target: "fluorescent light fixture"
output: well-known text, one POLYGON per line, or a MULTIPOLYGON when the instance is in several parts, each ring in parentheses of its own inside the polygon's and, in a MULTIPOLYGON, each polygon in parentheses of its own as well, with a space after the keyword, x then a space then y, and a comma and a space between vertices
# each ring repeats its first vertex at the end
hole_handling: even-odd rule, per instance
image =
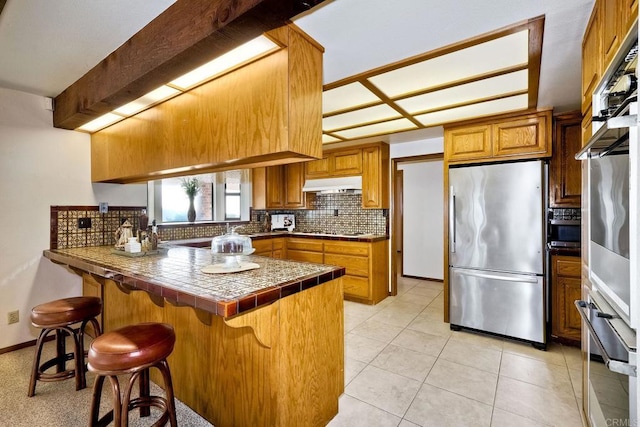
POLYGON ((459 121, 472 118, 481 117, 527 109, 528 105, 528 94, 523 94, 510 97, 453 108, 415 116, 424 126, 432 126, 459 121))
POLYGON ((117 122, 126 118, 123 116, 111 113, 107 113, 95 119, 78 128, 78 129, 90 132, 94 132, 117 122))
POLYGON ((129 103, 121 107, 114 110, 115 113, 121 114, 127 116, 135 114, 155 104, 181 93, 179 90, 164 85, 156 89, 129 103))
POLYGON ((469 103, 478 100, 488 98, 519 91, 527 90, 528 86, 528 70, 519 71, 465 84, 396 101, 396 103, 410 114, 419 114, 428 110, 440 109, 463 103, 469 103))
POLYGON ((325 131, 329 131, 335 129, 349 128, 388 119, 401 117, 400 113, 386 104, 365 108, 324 118, 322 126, 325 131))
POLYGON ((393 120, 385 122, 359 127, 338 132, 334 132, 335 135, 347 139, 351 139, 390 133, 398 131, 413 129, 418 127, 414 123, 407 119, 403 118, 401 119, 393 120))
POLYGON ((329 113, 359 106, 382 102, 379 98, 359 82, 352 83, 329 90, 323 92, 323 113, 329 113))
POLYGON ((326 143, 337 142, 342 141, 339 139, 329 135, 323 134, 322 137, 322 143, 326 143))
POLYGON ((207 63, 196 69, 170 82, 170 84, 182 90, 186 90, 198 84, 202 83, 239 65, 274 50, 280 47, 265 36, 260 36, 248 42, 207 63))
POLYGON ((507 35, 490 41, 469 47, 427 60, 390 71, 370 78, 371 82, 390 97, 394 97, 454 81, 479 75, 497 70, 528 63, 528 29, 519 32, 507 35))

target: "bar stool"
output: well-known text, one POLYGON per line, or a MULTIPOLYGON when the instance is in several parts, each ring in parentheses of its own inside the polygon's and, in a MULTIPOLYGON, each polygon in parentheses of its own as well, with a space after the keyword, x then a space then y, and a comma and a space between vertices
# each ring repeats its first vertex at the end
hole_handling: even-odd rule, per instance
POLYGON ((177 426, 176 414, 172 382, 169 367, 166 359, 173 350, 176 337, 172 326, 164 323, 142 323, 124 327, 104 334, 94 340, 90 346, 88 356, 88 369, 96 374, 92 398, 90 426, 105 426, 114 420, 115 426, 128 426, 128 415, 130 410, 140 408, 140 417, 150 416, 150 407, 156 407, 164 411, 154 426, 165 425, 168 419, 173 427, 177 426), (162 373, 165 387, 165 397, 150 395, 149 370, 153 366, 162 373), (105 377, 109 377, 113 398, 113 409, 100 418, 99 414, 102 389, 105 377), (117 375, 131 374, 122 396, 117 375), (130 394, 137 379, 139 383, 139 397, 132 399, 130 394))
POLYGON ((101 298, 93 297, 71 297, 52 301, 35 306, 32 310, 30 318, 33 326, 42 329, 36 343, 36 352, 33 365, 28 393, 29 398, 35 395, 36 381, 50 382, 64 380, 75 376, 76 390, 84 389, 86 385, 86 367, 84 361, 85 354, 84 347, 84 337, 86 326, 91 323, 95 331, 96 335, 100 335, 100 327, 96 317, 100 315, 102 307, 101 298), (47 336, 55 331, 56 337, 56 356, 41 364, 41 358, 44 344, 47 336), (72 336, 74 343, 74 351, 66 353, 66 335, 72 336), (74 359, 74 369, 66 369, 66 362, 74 359), (46 371, 55 366, 56 373, 46 373, 46 371), (80 327, 76 330, 71 326, 80 322, 80 327))

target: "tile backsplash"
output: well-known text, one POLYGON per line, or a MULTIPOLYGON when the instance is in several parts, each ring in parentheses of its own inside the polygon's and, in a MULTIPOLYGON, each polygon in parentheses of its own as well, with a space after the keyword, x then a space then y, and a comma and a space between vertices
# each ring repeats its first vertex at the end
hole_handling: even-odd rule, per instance
MULTIPOLYGON (((251 221, 241 223, 240 233, 256 233, 265 231, 265 214, 283 213, 294 214, 296 219, 296 231, 319 231, 327 233, 361 233, 381 235, 388 235, 388 209, 362 209, 361 204, 361 194, 317 194, 309 209, 301 210, 251 210, 251 221)), ((138 226, 140 215, 146 212, 146 206, 124 207, 110 206, 107 213, 100 213, 97 206, 51 206, 51 219, 50 242, 51 249, 58 249, 110 245, 115 245, 115 232, 123 218, 128 218, 135 230, 138 226), (91 219, 91 228, 83 229, 78 228, 78 218, 87 217, 91 219)), ((179 223, 160 225, 158 231, 161 240, 176 240, 211 237, 222 234, 226 231, 226 223, 196 223, 190 224, 179 223)))

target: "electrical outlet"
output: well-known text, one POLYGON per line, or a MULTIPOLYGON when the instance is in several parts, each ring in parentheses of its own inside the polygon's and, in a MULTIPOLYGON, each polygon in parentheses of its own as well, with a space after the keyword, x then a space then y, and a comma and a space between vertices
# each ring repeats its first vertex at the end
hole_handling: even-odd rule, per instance
POLYGON ((92 224, 91 223, 91 218, 87 217, 80 217, 82 218, 78 218, 78 228, 81 229, 86 229, 91 228, 92 224))
POLYGON ((18 310, 14 311, 8 312, 7 319, 8 324, 12 324, 20 322, 19 321, 19 311, 18 310))

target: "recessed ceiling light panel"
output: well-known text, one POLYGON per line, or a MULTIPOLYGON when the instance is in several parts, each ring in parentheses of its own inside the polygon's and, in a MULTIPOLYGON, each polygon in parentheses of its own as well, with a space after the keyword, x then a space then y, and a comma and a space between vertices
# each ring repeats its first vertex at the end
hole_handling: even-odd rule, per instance
POLYGON ((455 108, 448 109, 426 114, 414 116, 425 126, 432 126, 464 120, 479 117, 489 116, 498 114, 527 109, 528 105, 528 95, 524 94, 505 98, 478 103, 455 108))
POLYGON ((323 134, 322 137, 322 143, 329 143, 342 141, 339 139, 329 135, 323 134))
POLYGON ((324 131, 330 131, 334 129, 340 129, 358 126, 368 123, 389 119, 401 117, 400 113, 386 104, 361 109, 350 112, 324 118, 322 126, 324 131))
POLYGON ((388 96, 393 97, 467 78, 497 70, 528 63, 528 30, 524 30, 443 55, 372 77, 368 79, 388 96))
POLYGON ((374 103, 379 103, 382 101, 359 82, 355 82, 329 90, 323 92, 323 113, 329 113, 374 103))
POLYGON ((345 139, 352 139, 391 133, 417 128, 415 124, 407 119, 403 118, 401 119, 393 120, 385 122, 359 127, 334 133, 338 136, 345 139))
POLYGON ((417 114, 429 110, 440 109, 459 104, 470 103, 476 100, 499 96, 499 95, 521 91, 526 91, 528 87, 528 70, 519 71, 465 84, 396 101, 398 105, 411 114, 417 114))

